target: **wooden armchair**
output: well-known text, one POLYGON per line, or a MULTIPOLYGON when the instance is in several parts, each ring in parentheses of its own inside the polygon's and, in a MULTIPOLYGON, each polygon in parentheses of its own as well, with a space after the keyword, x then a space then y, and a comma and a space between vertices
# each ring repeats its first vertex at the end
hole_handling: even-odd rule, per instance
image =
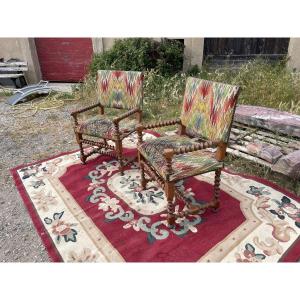
POLYGON ((176 218, 184 217, 190 214, 197 214, 208 208, 218 209, 219 205, 220 177, 232 123, 237 100, 239 92, 239 87, 190 77, 187 80, 182 110, 180 118, 169 121, 165 121, 147 125, 140 124, 137 126, 138 138, 138 155, 141 174, 141 188, 145 190, 147 182, 155 180, 164 188, 168 203, 167 210, 167 221, 169 226, 173 228, 176 218), (181 211, 175 214, 173 197, 184 199, 184 196, 175 187, 176 182, 186 178, 211 171, 215 171, 215 175, 214 194, 212 200, 203 205, 192 205, 187 203, 187 210, 181 211), (165 136, 145 142, 141 139, 143 130, 172 125, 179 124, 178 134, 173 136, 165 136), (146 180, 145 171, 150 178, 146 180), (212 148, 216 148, 214 153, 212 148))
POLYGON ((98 103, 71 113, 74 119, 74 129, 77 141, 80 147, 81 161, 85 165, 87 157, 95 153, 109 155, 117 158, 119 162, 119 170, 123 176, 123 171, 124 163, 122 147, 122 140, 133 132, 137 124, 141 122, 142 114, 141 108, 143 97, 143 75, 141 72, 125 71, 115 71, 99 70, 97 74, 97 85, 98 103), (95 117, 91 118, 84 122, 78 122, 78 115, 82 113, 98 107, 100 113, 95 117), (129 110, 115 118, 110 118, 104 115, 104 107, 129 110), (83 144, 91 145, 96 147, 92 152, 84 153, 83 144), (129 119, 128 117, 136 113, 136 119, 129 119), (115 145, 108 145, 107 140, 113 141, 115 145))

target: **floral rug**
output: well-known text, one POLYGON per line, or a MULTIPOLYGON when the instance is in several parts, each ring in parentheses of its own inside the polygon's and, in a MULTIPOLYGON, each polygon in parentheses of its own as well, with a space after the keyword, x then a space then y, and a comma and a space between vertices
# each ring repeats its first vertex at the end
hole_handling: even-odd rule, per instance
MULTIPOLYGON (((138 191, 140 174, 137 163, 133 162, 127 166, 124 176, 119 175, 117 161, 108 156, 92 156, 84 167, 80 162, 78 152, 62 154, 56 157, 40 162, 18 167, 12 170, 16 185, 39 234, 43 241, 49 254, 53 261, 80 262, 214 262, 273 262, 284 261, 289 262, 298 261, 300 257, 300 211, 299 198, 261 179, 223 172, 221 178, 221 209, 217 212, 208 211, 204 214, 177 220, 175 228, 170 229, 165 225, 166 201, 163 191, 154 183, 149 183, 147 191, 138 191)), ((186 196, 187 202, 200 203, 210 200, 213 190, 214 173, 207 173, 178 183, 178 188, 182 190, 186 196)), ((136 135, 125 139, 125 154, 128 158, 136 156, 136 135)), ((152 133, 146 133, 144 138, 156 138, 152 133)), ((186 203, 181 203, 175 209, 183 209, 186 203)))

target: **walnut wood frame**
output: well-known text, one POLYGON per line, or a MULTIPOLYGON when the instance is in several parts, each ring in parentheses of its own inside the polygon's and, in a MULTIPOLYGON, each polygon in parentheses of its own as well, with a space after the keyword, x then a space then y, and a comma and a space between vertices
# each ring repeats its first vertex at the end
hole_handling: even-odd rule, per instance
MULTIPOLYGON (((86 164, 86 159, 93 154, 98 153, 108 155, 117 158, 119 162, 119 170, 122 176, 124 173, 124 162, 122 140, 136 130, 133 130, 125 134, 121 135, 119 128, 119 122, 125 119, 134 114, 136 114, 137 119, 139 124, 142 119, 142 110, 139 108, 135 108, 128 111, 116 117, 112 120, 114 125, 115 132, 113 137, 110 139, 105 138, 107 137, 100 137, 101 141, 97 141, 84 138, 82 133, 78 129, 78 115, 80 114, 98 107, 100 115, 104 115, 104 107, 100 102, 95 104, 73 112, 72 111, 71 115, 74 119, 74 130, 76 137, 77 143, 79 144, 80 152, 80 158, 83 164, 86 164), (96 146, 97 148, 88 153, 84 152, 83 144, 91 145, 92 146, 96 146), (109 145, 106 140, 110 140, 115 143, 115 146, 109 145), (112 150, 109 152, 106 150, 112 150)), ((112 107, 118 109, 118 107, 112 107)))
MULTIPOLYGON (((185 147, 180 147, 176 149, 164 149, 163 155, 166 161, 166 179, 162 177, 146 159, 138 149, 138 159, 141 172, 141 185, 142 189, 146 189, 147 182, 156 181, 164 189, 167 199, 168 204, 167 207, 167 220, 169 227, 173 227, 177 218, 184 217, 188 215, 194 215, 204 211, 209 208, 216 210, 219 208, 220 204, 219 198, 220 192, 220 179, 222 168, 218 168, 215 172, 214 193, 212 200, 205 204, 201 205, 195 205, 187 204, 188 209, 177 213, 175 213, 174 197, 178 199, 184 200, 184 196, 175 186, 176 180, 170 180, 170 176, 172 173, 172 159, 174 155, 186 153, 208 148, 216 147, 217 149, 215 156, 216 160, 221 161, 225 158, 226 153, 227 143, 220 141, 204 141, 200 139, 201 141, 194 145, 185 147), (145 178, 145 171, 149 177, 149 179, 145 178)), ((150 124, 148 125, 139 124, 136 128, 138 135, 138 145, 143 144, 142 134, 143 130, 173 125, 178 124, 179 126, 178 135, 187 135, 186 131, 186 127, 182 124, 180 119, 176 119, 174 120, 164 121, 150 124)))

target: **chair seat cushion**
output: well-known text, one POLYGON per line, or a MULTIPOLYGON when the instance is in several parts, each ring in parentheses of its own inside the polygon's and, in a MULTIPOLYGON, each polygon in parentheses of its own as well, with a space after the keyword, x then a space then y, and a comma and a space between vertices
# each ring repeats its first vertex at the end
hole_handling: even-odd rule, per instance
MULTIPOLYGON (((76 127, 76 131, 85 135, 113 140, 115 139, 115 130, 113 122, 111 119, 104 115, 98 115, 98 116, 91 118, 84 122, 83 122, 76 127)), ((134 131, 136 126, 139 122, 135 119, 131 119, 127 118, 120 121, 119 124, 120 137, 121 139, 125 137, 134 131)))
MULTIPOLYGON (((217 161, 214 157, 216 154, 209 149, 206 149, 173 156, 172 163, 172 168, 173 172, 169 178, 170 181, 176 181, 188 177, 212 171, 223 167, 223 162, 217 161)), ((166 136, 144 142, 142 145, 138 146, 138 149, 152 167, 166 180, 166 161, 163 155, 163 150, 167 148, 171 149, 198 144, 195 141, 185 136, 173 135, 175 136, 166 136)))

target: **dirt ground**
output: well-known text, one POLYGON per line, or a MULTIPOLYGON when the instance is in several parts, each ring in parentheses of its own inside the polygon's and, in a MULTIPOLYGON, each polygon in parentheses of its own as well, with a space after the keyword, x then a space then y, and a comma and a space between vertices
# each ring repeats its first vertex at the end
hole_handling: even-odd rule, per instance
POLYGON ((11 107, 4 102, 7 97, 0 96, 0 154, 0 168, 1 172, 0 183, 1 190, 0 199, 0 262, 45 262, 49 261, 47 253, 38 235, 15 186, 9 170, 16 166, 47 158, 61 152, 73 150, 77 148, 72 129, 72 121, 70 115, 71 111, 78 107, 78 103, 71 103, 61 108, 53 110, 38 111, 34 116, 28 117, 32 112, 24 112, 22 117, 16 117, 11 107))

